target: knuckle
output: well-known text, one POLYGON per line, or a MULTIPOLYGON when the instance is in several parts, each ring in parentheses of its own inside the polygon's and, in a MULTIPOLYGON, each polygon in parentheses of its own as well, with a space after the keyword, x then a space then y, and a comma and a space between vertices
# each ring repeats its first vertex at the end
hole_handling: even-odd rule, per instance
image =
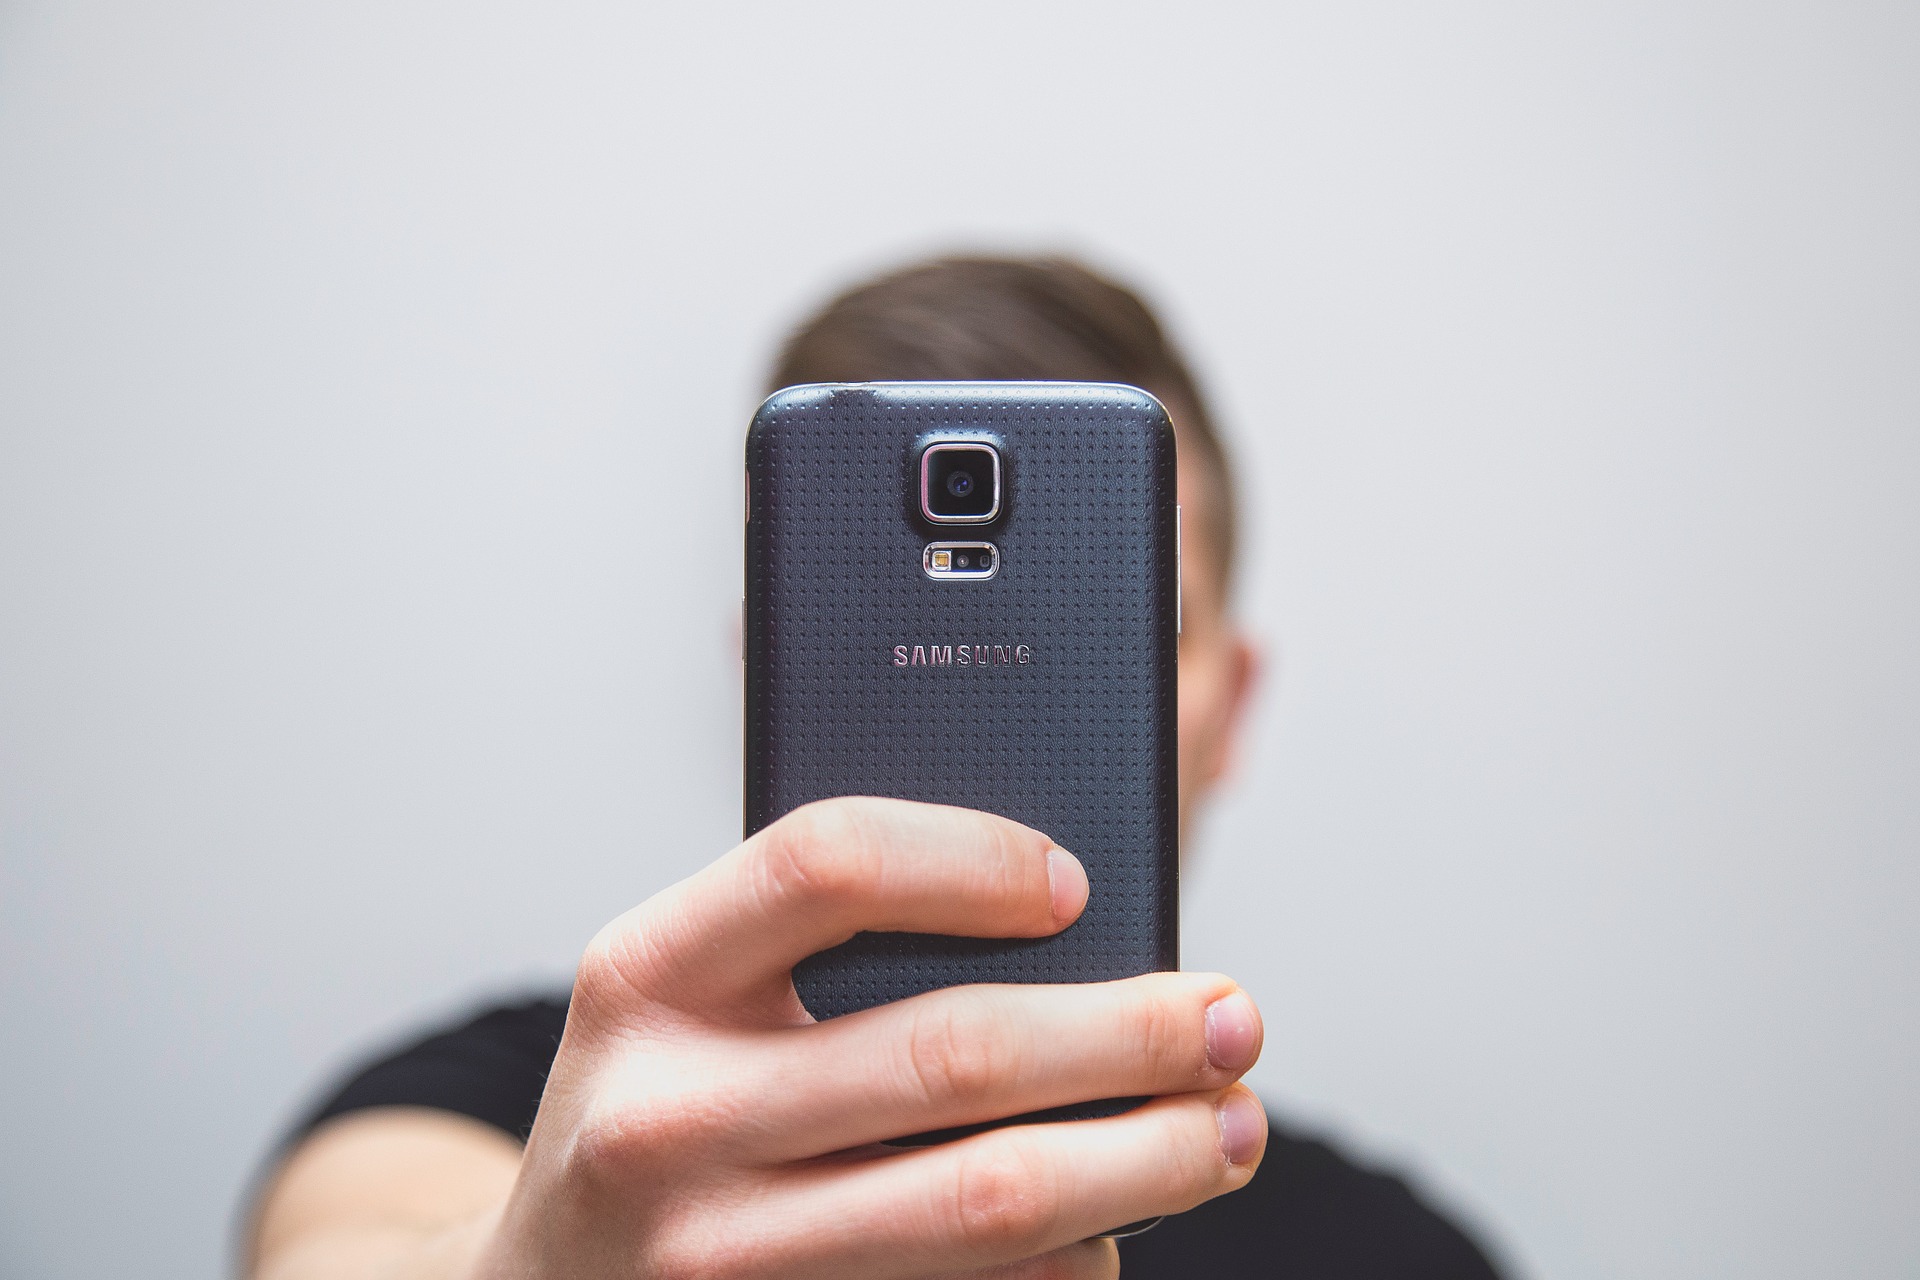
POLYGON ((574 984, 576 1000, 585 1007, 594 1008, 633 990, 634 949, 625 917, 604 927, 590 940, 577 965, 574 984))
POLYGON ((1050 895, 1044 891, 1047 880, 1045 854, 1051 843, 1037 832, 1005 819, 984 815, 986 819, 984 830, 990 856, 978 860, 977 865, 983 875, 989 878, 988 891, 997 899, 1028 907, 1037 907, 1051 917, 1050 895))
POLYGON ((758 864, 768 896, 776 901, 797 900, 812 905, 844 905, 863 895, 872 882, 875 861, 858 800, 828 800, 805 805, 768 828, 758 864))
POLYGON ((660 1136, 643 1111, 631 1106, 594 1106, 577 1124, 571 1136, 568 1163, 585 1186, 607 1188, 623 1187, 638 1170, 645 1169, 654 1159, 660 1144, 660 1136))
POLYGON ((725 1117, 710 1099, 684 1092, 669 1099, 646 1096, 599 1100, 589 1106, 571 1134, 569 1162, 587 1185, 623 1191, 631 1189, 637 1180, 656 1181, 667 1168, 680 1167, 713 1145, 717 1133, 724 1131, 725 1117))
POLYGON ((915 1013, 904 1042, 905 1065, 920 1102, 934 1108, 977 1099, 990 1093, 1002 1073, 1013 1074, 1002 1058, 1003 1041, 978 1033, 978 1020, 971 1015, 978 1009, 979 997, 954 993, 925 1002, 915 1013))
POLYGON ((1179 1109, 1178 1114, 1169 1117, 1169 1131, 1164 1148, 1169 1153, 1167 1185, 1170 1196, 1177 1196, 1177 1204, 1169 1212, 1184 1212, 1214 1197, 1227 1188, 1232 1177, 1231 1169, 1221 1153, 1219 1127, 1214 1114, 1219 1095, 1206 1095, 1179 1109))
POLYGON ((1195 1016, 1186 999, 1150 993, 1137 1008, 1132 1023, 1134 1057, 1155 1082, 1170 1083, 1198 1079, 1206 1072, 1208 1065, 1204 1034, 1199 1025, 1204 1015, 1195 1016))
POLYGON ((1025 1142, 1010 1139, 973 1149, 958 1162, 952 1190, 954 1220, 963 1240, 975 1250, 991 1255, 1020 1252, 1043 1239, 1059 1216, 1059 1190, 1055 1172, 1040 1154, 1025 1142))
POLYGON ((1011 1274, 1021 1280, 1112 1280, 1120 1275, 1119 1254, 1110 1240, 1090 1240, 1066 1247, 1028 1261, 1011 1274))
POLYGON ((715 1230, 712 1223, 702 1222, 697 1229, 668 1230, 660 1233, 649 1242, 642 1274, 650 1280, 719 1280, 723 1277, 769 1274, 749 1235, 735 1230, 715 1230))
POLYGON ((634 1012, 637 1002, 648 1002, 648 992, 658 993, 672 968, 674 917, 672 905, 658 895, 602 927, 583 949, 574 974, 575 1008, 592 1019, 618 1016, 621 1021, 634 1012))

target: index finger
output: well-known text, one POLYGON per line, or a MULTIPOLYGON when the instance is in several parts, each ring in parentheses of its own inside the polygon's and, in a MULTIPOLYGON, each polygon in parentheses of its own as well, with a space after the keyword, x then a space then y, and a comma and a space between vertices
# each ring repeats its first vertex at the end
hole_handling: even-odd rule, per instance
POLYGON ((905 931, 975 937, 1041 937, 1057 932, 1078 917, 1087 900, 1088 882, 1079 860, 1038 831, 1002 817, 969 809, 857 796, 816 802, 784 816, 705 869, 656 896, 611 925, 595 946, 622 977, 649 995, 709 1014, 728 1001, 750 1000, 787 987, 793 965, 862 931, 905 931))

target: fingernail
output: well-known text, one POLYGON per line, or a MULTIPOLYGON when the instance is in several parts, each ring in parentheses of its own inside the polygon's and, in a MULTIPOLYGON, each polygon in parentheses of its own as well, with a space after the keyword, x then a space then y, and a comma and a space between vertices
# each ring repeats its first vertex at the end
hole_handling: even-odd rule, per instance
POLYGON ((1250 1164, 1262 1150, 1267 1124, 1263 1106, 1249 1090, 1236 1088, 1223 1097, 1216 1110, 1223 1154, 1230 1165, 1250 1164))
POLYGON ((1240 1072, 1251 1066, 1257 1057, 1260 1039, 1260 1024, 1256 1007, 1245 992, 1237 991, 1210 1004, 1204 1014, 1208 1061, 1217 1069, 1240 1072))
POLYGON ((1047 860, 1052 912, 1055 921, 1063 925, 1077 918, 1086 904, 1089 894, 1089 882, 1083 866, 1072 854, 1056 846, 1048 851, 1047 860))

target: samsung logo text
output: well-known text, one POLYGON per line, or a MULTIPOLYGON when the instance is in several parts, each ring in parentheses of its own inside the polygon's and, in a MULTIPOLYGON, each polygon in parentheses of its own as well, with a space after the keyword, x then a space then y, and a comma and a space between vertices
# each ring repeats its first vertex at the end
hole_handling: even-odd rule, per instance
POLYGON ((1032 661, 1031 647, 1024 644, 1011 645, 962 644, 958 645, 894 645, 891 650, 891 665, 898 667, 924 666, 945 667, 1025 666, 1032 661))

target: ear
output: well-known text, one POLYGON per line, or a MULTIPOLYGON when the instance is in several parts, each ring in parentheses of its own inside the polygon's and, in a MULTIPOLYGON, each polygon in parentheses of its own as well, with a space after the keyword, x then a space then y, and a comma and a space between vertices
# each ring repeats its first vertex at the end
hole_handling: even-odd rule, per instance
POLYGON ((1247 636, 1236 628, 1230 630, 1223 646, 1218 726, 1206 766, 1205 779, 1209 787, 1226 778, 1238 764, 1244 725, 1264 668, 1263 654, 1247 636))

